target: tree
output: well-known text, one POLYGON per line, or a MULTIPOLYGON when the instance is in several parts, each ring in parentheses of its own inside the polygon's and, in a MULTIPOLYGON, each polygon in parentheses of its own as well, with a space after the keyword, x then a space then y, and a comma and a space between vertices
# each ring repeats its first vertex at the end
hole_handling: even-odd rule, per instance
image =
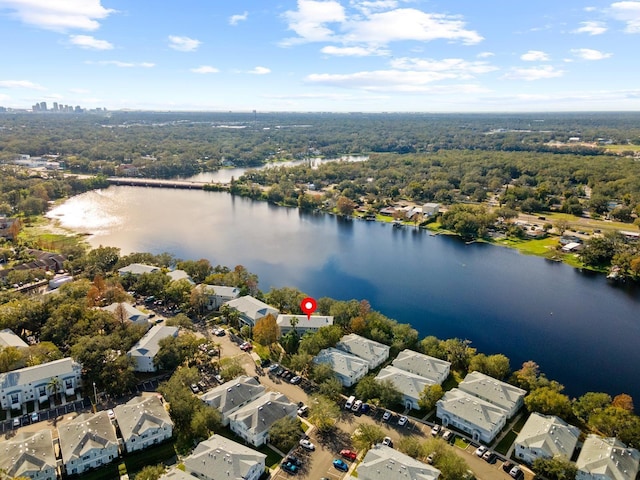
POLYGON ((609 406, 592 414, 589 418, 588 425, 593 429, 605 436, 617 437, 624 443, 628 445, 635 446, 640 445, 640 418, 627 410, 613 406, 609 406))
POLYGON ((165 470, 165 465, 161 464, 151 466, 149 465, 142 468, 135 476, 135 480, 158 480, 164 474, 165 470))
POLYGON ((246 375, 244 368, 240 362, 237 358, 224 358, 220 360, 220 372, 221 376, 227 380, 230 380, 238 377, 242 375, 246 375))
POLYGON ((9 346, 4 348, 0 349, 0 373, 7 372, 16 368, 18 361, 22 360, 22 355, 17 347, 9 346))
POLYGON ((471 360, 469 364, 469 372, 478 371, 497 379, 502 380, 510 373, 510 363, 508 358, 502 354, 498 354, 487 356, 484 354, 476 354, 471 360))
POLYGON ((345 196, 340 196, 337 201, 336 206, 338 213, 343 216, 348 216, 352 215, 355 209, 356 205, 352 200, 345 196))
POLYGON ((476 354, 476 349, 470 347, 471 341, 467 340, 463 340, 456 338, 443 341, 443 348, 447 355, 447 360, 451 363, 451 367, 456 370, 463 371, 467 371, 470 360, 476 354))
POLYGON ((377 425, 367 424, 364 423, 359 425, 352 435, 351 437, 353 444, 356 449, 365 453, 374 445, 382 442, 385 436, 385 432, 377 425))
POLYGON ((423 449, 421 444, 419 440, 414 436, 403 436, 397 444, 395 444, 395 448, 401 452, 415 459, 420 458, 423 454, 423 449))
POLYGON ((445 480, 458 480, 466 477, 469 467, 466 462, 451 449, 443 439, 439 438, 430 438, 425 441, 422 446, 422 456, 425 457, 434 452, 434 459, 433 466, 438 469, 441 473, 440 479, 445 480))
POLYGON ((342 390, 343 386, 339 379, 332 377, 325 380, 318 385, 318 393, 326 397, 331 399, 335 402, 339 402, 341 400, 342 390))
POLYGON ((313 357, 305 353, 300 353, 291 356, 289 365, 291 369, 302 374, 306 376, 311 365, 313 357))
POLYGON ((634 408, 633 400, 630 395, 626 394, 620 394, 614 397, 612 402, 612 406, 623 409, 633 414, 634 408))
POLYGON ((261 345, 268 346, 277 342, 280 335, 280 329, 273 314, 270 313, 265 316, 257 320, 255 325, 253 328, 253 337, 255 341, 261 345))
POLYGON ((444 394, 442 387, 438 384, 434 384, 432 385, 427 385, 419 395, 418 403, 421 409, 425 410, 429 412, 435 408, 437 401, 441 399, 444 394))
POLYGON ((571 402, 568 396, 560 393, 557 389, 549 386, 545 386, 536 389, 531 392, 525 397, 524 402, 527 408, 531 412, 537 412, 549 415, 555 415, 565 420, 569 419, 572 413, 572 407, 571 402))
POLYGON ((47 390, 51 393, 49 394, 53 397, 54 401, 57 399, 58 395, 62 388, 62 381, 56 376, 57 377, 52 377, 47 384, 47 390))
POLYGON ((288 452, 298 441, 303 432, 300 420, 296 417, 286 416, 275 421, 269 429, 269 442, 276 446, 280 451, 288 452))
POLYGON ((444 348, 443 342, 434 336, 428 336, 420 341, 419 346, 420 351, 425 354, 434 357, 434 358, 445 359, 447 358, 447 353, 444 348))
POLYGON ((309 421, 318 428, 319 431, 323 433, 333 430, 337 421, 340 416, 340 409, 335 401, 322 395, 316 395, 312 397, 309 407, 309 421))
POLYGON ((550 459, 544 458, 538 458, 534 460, 532 467, 534 471, 537 474, 549 480, 575 480, 577 473, 577 466, 564 457, 559 456, 550 459))
POLYGON ((605 408, 611 404, 611 398, 607 393, 593 392, 587 392, 573 402, 573 411, 576 416, 586 422, 587 422, 592 414, 605 408))
POLYGON ((525 361, 523 364, 521 369, 514 372, 509 382, 526 390, 531 391, 539 387, 544 386, 549 384, 549 382, 544 374, 540 372, 540 367, 535 361, 525 361))

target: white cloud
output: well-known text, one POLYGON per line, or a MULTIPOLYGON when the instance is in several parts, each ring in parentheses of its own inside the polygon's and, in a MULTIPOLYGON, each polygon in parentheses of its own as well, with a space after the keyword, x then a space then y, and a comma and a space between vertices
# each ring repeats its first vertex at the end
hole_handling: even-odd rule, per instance
POLYGON ((501 78, 515 80, 533 81, 537 80, 553 78, 559 77, 563 75, 564 71, 555 69, 554 67, 547 65, 529 68, 513 68, 501 78))
POLYGON ((62 1, 44 0, 0 0, 0 8, 11 9, 11 15, 24 23, 50 30, 59 31, 65 31, 70 29, 95 30, 99 28, 99 21, 106 18, 116 10, 106 8, 101 5, 101 0, 66 0, 62 1))
POLYGON ((0 80, 0 88, 5 88, 9 89, 20 88, 36 90, 46 90, 43 86, 27 80, 0 80))
POLYGON ((271 69, 261 66, 257 66, 252 70, 251 70, 246 73, 258 75, 263 75, 271 73, 271 69))
POLYGON ((477 55, 478 58, 488 58, 494 56, 495 56, 495 54, 487 51, 488 52, 482 52, 477 55))
POLYGON ((106 50, 110 50, 114 48, 113 44, 107 41, 97 39, 92 36, 86 35, 71 35, 69 38, 71 44, 78 46, 85 49, 106 50))
POLYGON ((238 23, 242 21, 246 21, 248 17, 248 13, 249 12, 245 11, 241 14, 237 14, 233 15, 229 18, 229 24, 233 26, 237 25, 238 23))
POLYGON ((586 33, 590 35, 599 35, 604 33, 608 30, 606 26, 603 22, 597 21, 587 21, 585 22, 581 22, 581 27, 573 31, 572 33, 586 33))
POLYGON ((376 11, 393 9, 397 7, 398 3, 396 0, 384 0, 362 1, 352 0, 353 7, 360 11, 367 16, 376 11))
POLYGON ((454 58, 440 60, 409 58, 405 58, 392 59, 391 65, 394 69, 425 72, 444 72, 457 78, 471 78, 475 75, 482 74, 498 70, 498 68, 483 61, 470 62, 462 59, 454 58))
POLYGON ((199 67, 191 69, 191 72, 200 74, 204 74, 217 73, 220 71, 216 68, 211 66, 204 65, 199 67))
POLYGON ((625 31, 628 33, 640 33, 640 1, 622 1, 620 2, 611 3, 610 9, 612 16, 616 19, 625 22, 627 25, 625 31))
POLYGON ((132 62, 126 62, 114 60, 106 60, 102 61, 98 61, 96 62, 92 61, 88 61, 84 63, 99 65, 108 66, 112 65, 121 68, 132 68, 136 67, 143 68, 150 68, 155 67, 155 63, 145 62, 136 63, 132 62))
POLYGON ((309 42, 322 41, 331 39, 334 33, 331 29, 326 26, 327 23, 344 22, 346 19, 345 10, 339 2, 332 0, 328 1, 298 0, 298 11, 286 11, 284 15, 289 24, 289 29, 294 31, 300 38, 296 39, 290 39, 284 43, 288 44, 302 42, 309 42))
POLYGON ((169 43, 169 47, 177 51, 190 52, 194 51, 198 49, 202 42, 196 39, 184 36, 175 36, 171 35, 168 37, 169 43))
POLYGON ((529 50, 528 52, 522 55, 521 55, 520 59, 524 61, 547 61, 550 59, 549 58, 548 54, 542 51, 533 50, 529 50))
POLYGON ((390 51, 373 47, 359 47, 361 46, 346 47, 326 46, 321 49, 321 52, 328 55, 341 56, 354 56, 358 57, 373 56, 383 56, 390 55, 390 51))
POLYGON ((593 61, 594 60, 600 60, 612 57, 612 53, 604 53, 597 50, 591 49, 583 48, 581 49, 572 49, 571 52, 580 59, 593 61))

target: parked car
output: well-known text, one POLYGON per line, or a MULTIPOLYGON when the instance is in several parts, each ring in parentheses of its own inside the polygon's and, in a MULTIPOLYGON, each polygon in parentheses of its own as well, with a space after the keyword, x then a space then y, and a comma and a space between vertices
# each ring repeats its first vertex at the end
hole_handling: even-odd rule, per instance
POLYGON ((400 416, 398 420, 398 426, 404 426, 407 424, 408 420, 408 418, 407 417, 403 415, 404 416, 400 416))
POLYGON ((369 413, 371 409, 369 404, 365 403, 363 403, 360 408, 360 412, 364 414, 365 414, 369 413))
POLYGON ((18 417, 17 417, 13 419, 13 427, 16 428, 21 426, 21 419, 18 417))
POLYGON ((359 412, 360 409, 363 403, 361 400, 356 400, 353 404, 351 410, 354 412, 359 412))
POLYGON ((268 371, 272 373, 273 373, 280 368, 280 365, 277 363, 273 363, 275 364, 271 364, 268 368, 268 371))
POLYGON ((354 461, 357 457, 357 453, 351 450, 347 449, 344 449, 340 451, 340 455, 352 461, 354 461))
POLYGON ((270 365, 271 361, 270 359, 266 358, 267 359, 262 359, 260 363, 260 366, 264 368, 270 365))
POLYGON ((289 381, 291 384, 296 385, 300 383, 301 383, 302 379, 303 378, 297 375, 295 376, 293 376, 289 381))
POLYGON ((442 435, 442 437, 445 441, 449 442, 453 437, 453 432, 449 430, 444 430, 444 432, 442 435))
POLYGON ((432 429, 431 430, 431 435, 433 436, 437 436, 439 433, 441 428, 440 425, 436 425, 438 424, 434 425, 432 429))
POLYGON ((108 417, 110 420, 114 420, 115 418, 115 414, 113 409, 110 409, 107 411, 108 417))
POLYGON ((435 459, 436 454, 437 453, 433 452, 429 454, 426 460, 429 465, 433 464, 433 463, 435 459))
POLYGON ((300 468, 295 465, 289 462, 286 462, 281 465, 283 470, 287 471, 286 472, 294 474, 298 472, 299 469, 300 468))
POLYGON ((515 465, 509 472, 509 474, 512 478, 519 479, 525 476, 524 475, 524 474, 519 466, 515 465))
POLYGON ((34 423, 39 421, 39 416, 38 412, 32 412, 31 417, 31 423, 34 423))
POLYGON ((348 471, 349 467, 347 463, 340 459, 334 459, 333 461, 333 465, 335 468, 340 470, 346 472, 348 471))
POLYGON ((299 441, 299 445, 305 449, 310 450, 308 451, 313 451, 315 450, 315 446, 312 442, 307 439, 302 439, 299 441))
POLYGON ((487 447, 482 445, 481 445, 474 452, 476 456, 481 457, 487 452, 487 447))
POLYGON ((196 394, 200 393, 200 389, 195 383, 190 385, 190 388, 193 393, 196 394))
POLYGON ((293 455, 286 456, 285 463, 287 462, 299 467, 302 465, 302 461, 298 458, 293 455))
POLYGON ((391 412, 387 411, 384 412, 382 419, 384 421, 389 421, 391 418, 391 412))
POLYGON ((487 450, 482 456, 483 459, 488 462, 491 463, 493 462, 495 458, 495 454, 491 450, 487 450))
POLYGON ((220 384, 223 384, 225 382, 223 377, 220 374, 216 374, 214 377, 216 381, 220 384))
POLYGON ((246 352, 250 351, 253 348, 251 343, 249 342, 245 342, 240 345, 240 349, 246 352))
POLYGON ((514 463, 510 461, 506 461, 502 464, 502 468, 505 472, 509 473, 514 466, 514 463))
POLYGON ((309 407, 305 405, 304 405, 300 407, 299 407, 297 412, 298 416, 303 417, 307 415, 308 415, 309 407))
POLYGON ((390 447, 393 448, 393 443, 391 438, 387 436, 388 437, 384 437, 382 444, 390 447))

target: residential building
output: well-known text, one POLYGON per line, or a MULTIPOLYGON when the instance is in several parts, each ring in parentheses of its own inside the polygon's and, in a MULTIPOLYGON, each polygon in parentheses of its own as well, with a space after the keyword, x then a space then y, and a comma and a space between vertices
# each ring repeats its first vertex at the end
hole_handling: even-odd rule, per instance
POLYGON ((450 373, 451 363, 440 359, 407 349, 399 353, 392 363, 393 366, 406 371, 425 378, 429 380, 433 383, 441 384, 446 380, 450 373))
POLYGON ((217 409, 222 414, 222 424, 226 427, 229 423, 229 417, 235 412, 252 401, 262 396, 266 390, 255 378, 244 375, 227 382, 206 392, 200 396, 200 399, 207 404, 217 409))
POLYGON ((323 327, 333 325, 333 316, 312 315, 308 318, 307 315, 288 315, 280 314, 277 318, 277 323, 280 330, 280 335, 284 335, 295 328, 292 323, 294 323, 296 332, 301 336, 308 332, 314 332, 323 327))
POLYGON ((421 392, 428 386, 435 383, 430 380, 425 378, 398 368, 394 366, 390 365, 383 368, 376 377, 376 381, 389 380, 394 386, 403 396, 403 404, 408 408, 417 410, 420 408, 418 404, 421 392))
POLYGON ((399 451, 382 444, 379 444, 368 450, 362 462, 358 465, 357 472, 358 480, 437 480, 440 475, 440 471, 436 468, 419 461, 399 451))
POLYGON ((159 478, 159 480, 192 480, 195 478, 191 474, 184 471, 176 467, 173 467, 159 478))
POLYGON ((120 315, 124 316, 125 319, 136 325, 148 327, 149 323, 149 315, 141 311, 129 304, 124 302, 120 303, 117 302, 101 308, 111 313, 120 321, 120 315))
POLYGON ((467 393, 458 388, 454 388, 446 393, 436 404, 436 416, 441 420, 443 427, 452 426, 470 435, 475 442, 481 441, 487 443, 492 442, 505 425, 508 417, 508 412, 502 408, 467 393))
POLYGON ((272 314, 275 318, 279 314, 278 310, 259 300, 247 295, 227 302, 226 303, 230 308, 235 310, 239 313, 241 322, 250 326, 253 327, 258 320, 270 314, 272 314))
POLYGON ((439 213, 440 204, 436 203, 425 203, 422 207, 422 213, 427 216, 431 216, 436 215, 439 213))
POLYGON ((265 471, 265 465, 266 455, 219 435, 214 435, 200 443, 194 450, 192 454, 185 458, 183 462, 186 471, 194 477, 205 480, 219 480, 223 478, 227 480, 258 480, 265 471))
POLYGON ((371 340, 356 334, 344 335, 335 347, 339 349, 357 356, 367 361, 369 366, 369 370, 374 369, 386 361, 389 357, 390 347, 381 343, 371 340))
POLYGON ((171 281, 186 280, 192 285, 195 285, 195 283, 191 278, 189 274, 186 271, 177 269, 169 272, 167 272, 167 276, 169 276, 171 280, 171 281))
POLYGON ((130 453, 137 450, 141 450, 169 439, 172 437, 173 423, 160 397, 156 394, 148 394, 134 397, 125 404, 114 407, 114 412, 127 452, 130 453))
POLYGON ((219 310, 221 306, 225 303, 238 298, 240 294, 240 289, 237 287, 212 285, 204 284, 200 284, 195 287, 196 291, 202 292, 206 295, 208 300, 207 307, 208 310, 219 310))
POLYGON ((63 464, 67 475, 80 474, 90 469, 99 467, 111 462, 119 456, 118 443, 115 430, 106 411, 102 411, 95 414, 89 413, 83 413, 57 428, 63 464))
POLYGON ((134 370, 140 372, 153 372, 157 371, 154 361, 160 347, 160 340, 169 337, 178 337, 178 327, 159 325, 154 325, 126 354, 134 360, 134 370))
POLYGON ((14 436, 0 441, 0 471, 4 472, 10 478, 29 478, 35 480, 55 480, 57 476, 57 466, 51 429, 44 429, 36 432, 29 432, 21 431, 14 436))
POLYGON ((603 438, 596 435, 590 434, 585 441, 576 463, 577 471, 576 480, 636 480, 640 468, 640 452, 634 448, 630 448, 616 438, 603 438))
POLYGON ((268 392, 236 411, 229 416, 231 430, 249 443, 257 447, 262 445, 269 440, 268 432, 273 423, 282 418, 287 416, 292 417, 296 416, 298 408, 296 404, 290 402, 286 396, 278 392, 268 392))
POLYGON ((458 388, 470 394, 502 408, 508 412, 509 419, 522 407, 524 397, 527 392, 522 389, 496 379, 480 372, 475 371, 468 374, 458 386, 458 388))
POLYGON ((2 409, 20 409, 22 405, 28 401, 35 401, 37 410, 38 404, 49 400, 49 397, 55 394, 68 395, 73 395, 81 383, 81 365, 70 358, 64 358, 47 363, 20 369, 0 374, 0 401, 2 409), (53 388, 53 381, 55 377, 57 385, 57 393, 53 388))
POLYGON ((568 424, 563 420, 555 416, 542 415, 534 412, 530 416, 520 431, 514 443, 514 456, 526 463, 531 464, 538 458, 552 458, 560 456, 570 460, 576 447, 581 432, 578 428, 568 424))
POLYGON ((369 369, 369 365, 367 361, 355 355, 350 354, 335 348, 329 348, 321 350, 313 360, 315 364, 325 363, 329 364, 331 368, 337 377, 345 387, 349 387, 355 384, 367 374, 369 369))
POLYGON ((0 349, 8 347, 23 348, 28 348, 28 344, 19 336, 9 329, 7 328, 0 331, 0 349))
POLYGON ((160 267, 149 265, 137 263, 133 263, 125 267, 118 269, 119 276, 123 276, 130 275, 137 276, 141 275, 145 273, 152 273, 161 271, 160 267))

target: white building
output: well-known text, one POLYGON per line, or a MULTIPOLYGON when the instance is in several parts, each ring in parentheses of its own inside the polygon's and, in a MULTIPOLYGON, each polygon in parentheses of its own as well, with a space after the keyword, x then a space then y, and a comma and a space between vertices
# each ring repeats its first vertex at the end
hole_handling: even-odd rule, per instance
POLYGON ((532 464, 536 458, 552 458, 560 456, 570 460, 577 444, 581 432, 578 428, 568 424, 558 417, 532 413, 516 438, 514 445, 514 455, 525 463, 532 464))
POLYGON ((199 444, 191 454, 183 460, 185 471, 193 477, 205 480, 258 480, 265 471, 265 465, 266 455, 240 444, 219 435, 214 435, 199 444))
POLYGON ((439 213, 440 204, 436 203, 425 203, 422 207, 422 213, 425 215, 430 216, 435 215, 439 213))
POLYGON ((276 317, 280 313, 277 309, 251 296, 248 295, 226 302, 226 305, 239 312, 241 322, 250 326, 253 327, 258 320, 270 314, 276 317))
POLYGON ((441 384, 446 380, 450 373, 451 363, 440 359, 407 349, 405 349, 393 360, 392 365, 398 368, 425 378, 429 380, 433 383, 441 384))
POLYGON ((111 313, 118 318, 122 314, 125 319, 136 325, 147 327, 149 326, 149 315, 141 311, 127 303, 122 302, 120 303, 116 302, 102 308, 102 309, 111 313))
POLYGON ((492 442, 505 425, 509 413, 504 409, 473 396, 455 387, 446 393, 436 404, 436 415, 445 427, 450 425, 470 435, 474 441, 488 443, 492 442))
POLYGON ((308 318, 307 315, 288 315, 280 314, 277 318, 277 323, 279 327, 281 335, 285 335, 294 328, 292 325, 292 318, 295 324, 295 329, 299 336, 303 335, 307 332, 315 332, 323 327, 333 325, 333 316, 312 315, 308 318))
POLYGON ((468 374, 458 386, 458 388, 470 394, 502 408, 508 412, 509 419, 522 407, 524 398, 527 392, 522 389, 501 381, 477 371, 468 374))
POLYGON ((195 285, 195 283, 187 272, 183 270, 176 269, 176 270, 171 271, 167 272, 167 277, 168 275, 171 280, 172 281, 187 280, 191 285, 195 285))
POLYGON ((218 310, 225 303, 238 298, 240 294, 240 289, 236 287, 200 284, 194 288, 198 291, 206 295, 208 300, 207 307, 208 310, 218 310))
POLYGON ((141 450, 169 439, 172 437, 173 423, 163 403, 157 393, 133 398, 125 404, 114 407, 114 414, 125 444, 126 451, 130 453, 137 450, 141 450))
POLYGON ((157 369, 154 364, 154 360, 160 348, 159 344, 160 340, 169 337, 178 337, 178 327, 158 325, 154 325, 126 354, 134 360, 134 370, 140 372, 155 372, 157 369))
POLYGON ((440 471, 434 467, 428 465, 385 445, 379 444, 369 450, 357 469, 358 480, 437 480, 440 475, 440 471))
POLYGON ((637 449, 630 448, 615 438, 602 438, 592 434, 587 437, 576 463, 578 471, 575 480, 635 480, 638 474, 640 466, 640 454, 637 449))
POLYGON ((389 358, 390 347, 381 343, 371 340, 356 334, 344 335, 335 347, 339 349, 357 356, 367 361, 369 365, 369 369, 375 369, 389 358))
POLYGON ((161 271, 160 267, 144 264, 134 263, 124 267, 118 269, 119 276, 124 276, 129 275, 138 276, 147 273, 147 274, 161 271))
POLYGON ((391 365, 382 368, 376 377, 377 381, 389 380, 394 386, 403 396, 403 404, 408 408, 417 410, 420 408, 418 404, 420 395, 424 388, 434 384, 433 381, 391 365))
POLYGON ((9 478, 26 477, 35 480, 55 480, 57 476, 57 466, 51 429, 44 429, 36 432, 29 432, 21 431, 14 436, 0 441, 0 470, 7 474, 9 478))
POLYGON ((0 395, 2 409, 20 409, 22 405, 28 401, 36 401, 36 405, 46 401, 55 394, 73 395, 81 383, 81 365, 70 358, 64 358, 43 364, 24 368, 0 374, 0 395), (52 391, 52 381, 56 377, 58 385, 58 392, 52 391))
POLYGON ((320 351, 316 357, 312 361, 317 364, 323 363, 327 363, 331 368, 337 377, 345 387, 349 387, 355 384, 367 374, 369 369, 369 365, 367 361, 359 357, 334 348, 328 348, 320 351))
POLYGON ((257 447, 267 443, 269 438, 268 432, 274 422, 287 416, 294 418, 296 416, 298 408, 296 404, 291 403, 286 396, 278 392, 268 392, 236 411, 229 416, 231 430, 249 443, 257 447))
POLYGON ((8 347, 23 348, 28 348, 28 344, 20 337, 11 330, 7 328, 0 331, 0 349, 8 347))
POLYGON ((118 442, 115 429, 110 420, 106 411, 102 411, 95 414, 87 413, 81 414, 57 428, 63 464, 67 475, 81 474, 87 470, 105 465, 119 457, 118 442))
POLYGON ((244 375, 216 387, 206 392, 200 396, 200 399, 208 405, 214 407, 221 413, 223 426, 229 425, 229 417, 238 410, 264 394, 266 390, 255 378, 244 375))

